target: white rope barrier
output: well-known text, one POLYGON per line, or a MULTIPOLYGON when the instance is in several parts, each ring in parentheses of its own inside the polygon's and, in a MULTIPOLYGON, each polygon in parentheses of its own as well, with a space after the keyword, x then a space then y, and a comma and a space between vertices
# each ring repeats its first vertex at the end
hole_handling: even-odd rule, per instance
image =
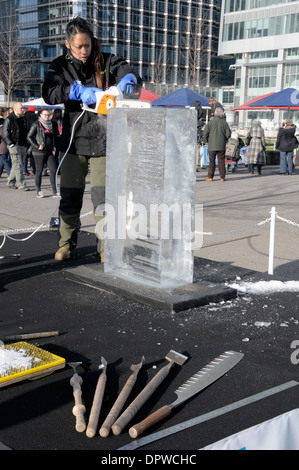
MULTIPOLYGON (((48 224, 42 223, 42 224, 36 227, 30 227, 18 229, 0 230, 0 235, 4 236, 3 237, 3 240, 1 246, 0 244, 0 249, 2 248, 5 242, 6 238, 8 238, 13 241, 19 242, 23 242, 28 240, 29 239, 39 230, 43 228, 50 228, 50 224, 48 224), (7 234, 12 233, 16 234, 22 232, 32 232, 31 234, 26 237, 21 239, 14 238, 11 236, 7 234)), ((93 214, 93 211, 80 215, 80 219, 91 214, 93 214)), ((50 219, 54 213, 54 211, 51 215, 46 221, 50 219)))
POLYGON ((252 229, 270 222, 270 229, 269 250, 268 274, 273 275, 274 256, 275 240, 275 223, 276 219, 277 219, 290 225, 297 227, 299 227, 299 224, 284 218, 278 215, 274 206, 270 211, 271 217, 264 220, 257 224, 240 229, 224 232, 200 232, 198 231, 194 233, 205 235, 209 235, 213 236, 230 234, 237 233, 252 229))
POLYGON ((270 222, 271 218, 269 218, 254 225, 243 228, 225 232, 201 232, 197 231, 194 233, 205 235, 210 235, 215 236, 220 235, 231 234, 246 231, 257 227, 267 223, 270 222))

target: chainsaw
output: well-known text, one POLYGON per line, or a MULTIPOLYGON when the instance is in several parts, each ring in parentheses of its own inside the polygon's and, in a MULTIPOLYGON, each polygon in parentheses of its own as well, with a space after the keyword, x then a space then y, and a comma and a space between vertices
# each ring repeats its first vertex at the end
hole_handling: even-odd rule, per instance
POLYGON ((109 109, 116 108, 151 108, 151 103, 146 101, 139 100, 141 93, 141 85, 127 84, 124 94, 117 85, 111 87, 105 91, 100 91, 95 93, 96 97, 96 103, 92 107, 84 104, 82 106, 83 109, 87 111, 99 114, 108 114, 109 109), (128 86, 132 87, 132 94, 125 93, 128 86))

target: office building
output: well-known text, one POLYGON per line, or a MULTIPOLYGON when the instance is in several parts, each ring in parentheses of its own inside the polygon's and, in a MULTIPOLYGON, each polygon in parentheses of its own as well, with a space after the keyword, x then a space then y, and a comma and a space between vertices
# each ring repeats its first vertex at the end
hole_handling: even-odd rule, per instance
MULTIPOLYGON (((220 33, 218 51, 220 56, 234 58, 234 65, 230 67, 235 70, 235 83, 234 106, 238 106, 267 93, 279 91, 289 87, 299 89, 299 0, 223 0, 222 4, 220 33)), ((256 117, 274 122, 276 126, 285 116, 282 112, 260 111, 239 111, 239 119, 240 123, 251 120, 256 117)), ((299 121, 299 113, 294 111, 291 117, 295 121, 299 121)))

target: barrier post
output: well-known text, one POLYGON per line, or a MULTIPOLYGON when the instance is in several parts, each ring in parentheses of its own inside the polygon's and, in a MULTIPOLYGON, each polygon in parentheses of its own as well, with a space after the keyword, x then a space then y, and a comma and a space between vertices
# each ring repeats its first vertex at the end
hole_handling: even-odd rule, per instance
POLYGON ((274 252, 274 248, 275 228, 275 220, 276 214, 275 207, 272 207, 271 212, 270 210, 271 215, 270 228, 270 232, 269 251, 269 255, 268 270, 268 274, 273 275, 273 268, 274 252))

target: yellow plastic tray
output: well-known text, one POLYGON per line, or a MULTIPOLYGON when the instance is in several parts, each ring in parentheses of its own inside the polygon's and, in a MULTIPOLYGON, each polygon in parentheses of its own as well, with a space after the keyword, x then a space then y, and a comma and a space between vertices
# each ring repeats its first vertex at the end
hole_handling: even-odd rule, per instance
POLYGON ((27 369, 13 369, 11 368, 7 374, 0 375, 0 388, 7 385, 23 380, 31 379, 32 380, 39 378, 45 375, 48 375, 58 369, 64 368, 66 362, 64 358, 55 355, 45 350, 25 342, 18 342, 0 347, 0 355, 2 349, 18 351, 21 350, 24 356, 32 357, 32 367, 27 369))

